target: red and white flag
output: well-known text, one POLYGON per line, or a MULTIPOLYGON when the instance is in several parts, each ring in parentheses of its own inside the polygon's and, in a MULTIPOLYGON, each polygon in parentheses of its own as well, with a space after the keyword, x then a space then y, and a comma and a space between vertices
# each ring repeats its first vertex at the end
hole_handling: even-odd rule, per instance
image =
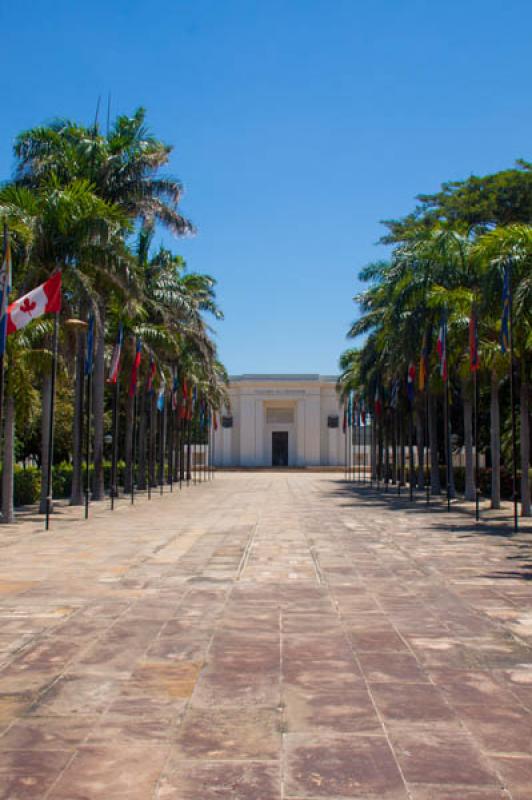
POLYGON ((57 272, 48 280, 8 306, 7 312, 8 316, 7 329, 8 335, 25 327, 28 323, 46 313, 58 313, 61 309, 61 273, 57 272))

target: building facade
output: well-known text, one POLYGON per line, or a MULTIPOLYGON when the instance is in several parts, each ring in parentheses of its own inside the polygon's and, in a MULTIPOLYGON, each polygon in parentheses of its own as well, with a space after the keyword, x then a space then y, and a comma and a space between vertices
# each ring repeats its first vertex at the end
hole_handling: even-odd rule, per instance
POLYGON ((231 377, 229 387, 229 404, 220 412, 220 423, 214 435, 214 464, 220 467, 335 467, 345 464, 345 440, 342 429, 341 411, 336 390, 336 377, 313 374, 291 375, 261 375, 245 374, 231 377))

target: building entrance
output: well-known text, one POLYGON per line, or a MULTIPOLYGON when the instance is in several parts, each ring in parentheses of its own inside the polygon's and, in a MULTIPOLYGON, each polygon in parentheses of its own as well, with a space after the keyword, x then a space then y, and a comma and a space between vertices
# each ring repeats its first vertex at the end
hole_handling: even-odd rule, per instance
POLYGON ((288 431, 274 431, 272 434, 272 466, 277 467, 284 467, 288 466, 288 431))

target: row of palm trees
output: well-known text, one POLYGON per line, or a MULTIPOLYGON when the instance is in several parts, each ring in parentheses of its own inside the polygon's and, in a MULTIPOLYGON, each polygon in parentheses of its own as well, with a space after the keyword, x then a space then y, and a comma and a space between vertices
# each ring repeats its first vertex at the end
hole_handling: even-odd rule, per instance
MULTIPOLYGON (((394 244, 390 259, 367 265, 358 277, 369 286, 355 297, 361 313, 348 332, 349 338, 365 337, 361 346, 348 349, 342 354, 340 387, 344 397, 351 391, 363 396, 369 409, 375 413, 375 396, 383 406, 380 419, 381 437, 387 445, 395 435, 397 424, 408 432, 411 419, 420 474, 411 476, 414 482, 423 485, 423 462, 427 444, 430 448, 430 482, 432 494, 440 494, 440 465, 445 459, 443 424, 445 386, 448 392, 453 440, 465 449, 465 498, 474 501, 476 492, 473 426, 479 424, 478 441, 491 462, 491 507, 501 507, 501 461, 510 471, 512 464, 510 391, 510 372, 513 368, 517 425, 518 478, 522 516, 530 516, 530 401, 532 350, 532 227, 522 222, 476 228, 447 220, 424 221, 420 224, 412 224, 394 244), (501 350, 501 326, 504 271, 508 270, 511 278, 513 365, 510 352, 501 350), (478 416, 473 420, 475 374, 470 361, 470 319, 477 319, 479 366, 476 376, 480 389, 478 416), (436 342, 442 315, 448 323, 447 344, 448 384, 442 380, 436 342), (416 377, 414 398, 410 404, 406 392, 408 370, 418 366, 424 354, 428 373, 423 391, 416 377), (402 381, 397 402, 392 401, 391 388, 396 380, 402 381)), ((450 492, 454 494, 453 469, 449 474, 450 492)), ((402 443, 404 465, 405 436, 402 443)))
MULTIPOLYGON (((61 269, 63 289, 59 386, 73 386, 74 407, 71 456, 73 467, 71 504, 83 503, 82 479, 84 371, 87 320, 94 319, 94 351, 92 404, 93 500, 104 498, 104 439, 110 394, 106 393, 106 363, 120 325, 124 333, 122 380, 127 384, 139 337, 144 350, 138 384, 142 386, 150 361, 156 365, 155 385, 164 381, 170 387, 177 374, 181 385, 184 378, 209 407, 217 407, 224 394, 225 370, 219 361, 212 332, 204 316, 223 318, 215 297, 215 280, 208 275, 188 271, 182 258, 164 247, 153 247, 157 225, 178 236, 194 234, 194 226, 180 211, 182 184, 162 173, 170 158, 171 147, 154 137, 145 126, 145 110, 139 109, 131 116, 119 116, 109 130, 62 120, 20 133, 14 144, 15 176, 0 189, 0 217, 7 224, 13 257, 13 298, 21 295, 61 269)), ((13 462, 16 431, 23 431, 33 413, 42 413, 41 490, 43 511, 48 492, 46 470, 49 415, 52 382, 51 355, 52 322, 44 317, 9 337, 5 361, 5 385, 2 496, 2 521, 13 521, 13 462)), ((132 426, 134 400, 124 391, 126 425, 132 426)), ((132 458, 126 435, 125 457, 132 458)))

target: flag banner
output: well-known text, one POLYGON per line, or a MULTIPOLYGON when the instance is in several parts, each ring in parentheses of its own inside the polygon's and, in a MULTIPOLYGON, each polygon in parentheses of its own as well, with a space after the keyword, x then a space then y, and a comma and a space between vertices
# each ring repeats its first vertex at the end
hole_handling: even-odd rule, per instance
POLYGON ((400 379, 396 378, 393 382, 391 388, 390 402, 390 406, 392 409, 396 409, 398 404, 400 384, 400 379))
POLYGON ((0 357, 5 353, 5 349, 7 333, 7 313, 9 301, 9 297, 12 286, 12 269, 11 252, 9 236, 6 226, 4 229, 4 253, 1 271, 0 272, 0 357))
POLYGON ((193 407, 196 388, 191 386, 189 388, 187 408, 187 420, 191 422, 193 415, 193 407))
POLYGON ((346 433, 347 425, 347 407, 345 402, 344 401, 343 412, 343 416, 342 429, 344 434, 346 433))
POLYGON ((378 386, 377 386, 375 394, 374 405, 375 414, 378 418, 381 415, 382 411, 382 405, 378 386))
POLYGON ((178 405, 178 396, 179 384, 178 377, 174 376, 173 380, 171 398, 171 403, 172 411, 176 412, 178 405))
POLYGON ((166 384, 164 376, 161 373, 161 381, 158 393, 156 407, 157 405, 157 410, 161 412, 164 411, 165 397, 166 384))
POLYGON ((88 376, 92 374, 93 366, 94 338, 94 317, 91 313, 89 317, 86 344, 85 367, 85 375, 88 376))
POLYGON ((500 339, 500 343, 502 352, 505 353, 510 349, 510 328, 509 324, 510 310, 510 272, 509 265, 505 266, 503 285, 503 292, 502 296, 503 304, 500 339))
POLYGON ((424 391, 427 376, 428 362, 428 353, 427 338, 427 334, 425 331, 423 338, 419 364, 418 379, 418 387, 419 391, 424 391))
POLYGON ((360 404, 360 414, 363 427, 364 426, 366 425, 366 412, 365 401, 363 397, 361 397, 360 404))
POLYGON ((180 419, 186 420, 187 416, 188 390, 187 382, 185 378, 183 378, 182 383, 182 394, 181 407, 179 413, 180 419))
POLYGON ((351 391, 350 390, 348 398, 347 411, 347 427, 350 428, 352 427, 352 423, 353 399, 351 391))
POLYGON ((218 420, 216 411, 214 411, 213 416, 213 427, 216 432, 218 429, 218 420))
POLYGON ((414 400, 415 390, 415 386, 416 368, 413 362, 410 362, 408 369, 407 378, 407 390, 408 398, 411 405, 414 400))
POLYGON ((57 272, 48 280, 8 306, 7 313, 7 335, 23 328, 33 320, 47 313, 58 313, 61 309, 61 272, 57 272))
POLYGON ((120 322, 116 341, 114 346, 110 365, 108 381, 109 383, 116 384, 120 369, 120 362, 123 339, 123 326, 120 322))
POLYGON ((469 324, 469 345, 470 367, 470 372, 476 372, 479 368, 480 365, 478 349, 478 324, 475 311, 473 309, 469 324))
POLYGON ((137 337, 136 342, 136 347, 135 358, 132 367, 131 377, 130 379, 129 396, 132 397, 135 395, 137 386, 138 372, 140 367, 141 359, 142 342, 140 337, 137 337))
POLYGON ((446 382, 448 378, 446 343, 447 335, 447 323, 445 315, 444 313, 441 318, 441 319, 437 343, 437 352, 440 364, 440 374, 444 382, 446 382))
POLYGON ((151 357, 149 367, 149 371, 147 381, 147 385, 146 390, 148 394, 153 394, 154 391, 153 382, 156 372, 156 366, 153 357, 151 357))

